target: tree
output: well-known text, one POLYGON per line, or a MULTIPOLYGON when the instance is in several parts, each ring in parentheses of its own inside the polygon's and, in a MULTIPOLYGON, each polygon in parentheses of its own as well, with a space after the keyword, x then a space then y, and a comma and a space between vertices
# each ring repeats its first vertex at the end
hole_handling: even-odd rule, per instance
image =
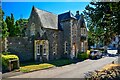
POLYGON ((26 19, 21 19, 14 21, 14 15, 12 13, 11 16, 6 16, 6 20, 5 21, 7 24, 8 32, 11 34, 8 36, 12 37, 19 36, 24 36, 25 34, 25 29, 27 25, 28 20, 26 19))
POLYGON ((28 20, 29 19, 20 19, 16 21, 15 24, 15 25, 17 29, 15 30, 18 30, 19 35, 21 36, 25 36, 25 31, 27 26, 28 20))
POLYGON ((2 23, 2 38, 5 38, 9 36, 9 34, 6 22, 4 20, 2 23))
POLYGON ((1 8, 0 6, 0 14, 1 12, 0 17, 0 33, 2 33, 1 36, 3 39, 7 37, 8 37, 9 34, 6 22, 3 20, 4 13, 1 8))
POLYGON ((107 3, 101 2, 91 2, 90 4, 86 6, 86 10, 84 12, 85 18, 88 23, 88 28, 91 29, 95 29, 91 31, 91 34, 94 34, 92 35, 93 39, 94 37, 96 38, 95 41, 96 39, 98 44, 99 40, 102 41, 103 44, 107 46, 111 41, 112 39, 116 34, 117 31, 117 34, 120 34, 120 30, 119 32, 120 29, 118 29, 120 25, 120 16, 119 18, 120 12, 119 14, 120 10, 120 4, 119 6, 120 1, 119 3, 115 3, 105 2, 107 3))
POLYGON ((6 20, 5 21, 7 24, 9 35, 10 37, 14 37, 15 35, 15 28, 14 21, 14 17, 12 13, 11 16, 6 16, 6 20))

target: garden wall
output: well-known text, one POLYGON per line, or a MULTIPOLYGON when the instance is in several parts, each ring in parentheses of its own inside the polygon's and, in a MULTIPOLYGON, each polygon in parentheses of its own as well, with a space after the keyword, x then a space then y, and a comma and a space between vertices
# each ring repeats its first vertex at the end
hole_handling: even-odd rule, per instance
POLYGON ((7 48, 8 48, 8 52, 14 53, 15 54, 19 57, 20 61, 26 61, 33 60, 34 56, 33 55, 34 46, 33 48, 33 42, 28 39, 28 37, 11 37, 7 38, 8 42, 7 40, 8 45, 7 48))
POLYGON ((2 39, 4 38, 0 38, 0 53, 7 51, 7 39, 6 38, 2 39))

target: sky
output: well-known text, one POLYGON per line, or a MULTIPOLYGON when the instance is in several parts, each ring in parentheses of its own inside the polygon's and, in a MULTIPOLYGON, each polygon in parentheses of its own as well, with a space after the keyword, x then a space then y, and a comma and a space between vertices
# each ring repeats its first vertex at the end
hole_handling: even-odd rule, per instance
POLYGON ((21 18, 27 18, 25 19, 29 18, 32 8, 33 5, 37 8, 50 12, 51 12, 58 15, 59 14, 69 11, 70 10, 75 16, 76 11, 78 11, 79 9, 80 13, 84 10, 85 10, 86 5, 90 4, 88 3, 90 2, 2 2, 2 8, 5 14, 5 15, 4 19, 6 16, 10 16, 11 13, 13 13, 15 20, 17 20, 21 18))
POLYGON ((96 1, 100 1, 98 0, 2 0, 2 2, 85 2, 96 1))

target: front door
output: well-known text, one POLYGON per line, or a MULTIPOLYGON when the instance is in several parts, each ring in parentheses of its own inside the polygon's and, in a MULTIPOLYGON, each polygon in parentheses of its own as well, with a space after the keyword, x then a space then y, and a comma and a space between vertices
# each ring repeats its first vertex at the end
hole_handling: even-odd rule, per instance
POLYGON ((40 62, 44 62, 48 60, 49 53, 48 46, 48 41, 46 40, 35 40, 35 45, 34 43, 35 47, 34 53, 35 55, 35 60, 40 62))

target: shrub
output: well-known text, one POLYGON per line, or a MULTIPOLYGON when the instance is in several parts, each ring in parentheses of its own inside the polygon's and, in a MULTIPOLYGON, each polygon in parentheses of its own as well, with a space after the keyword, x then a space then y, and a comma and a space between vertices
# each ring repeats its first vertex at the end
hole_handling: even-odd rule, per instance
POLYGON ((85 80, 120 80, 120 66, 118 65, 114 66, 116 65, 112 66, 109 65, 108 67, 107 65, 108 69, 104 69, 99 71, 97 70, 96 70, 93 72, 88 72, 85 76, 85 80))
MULTIPOLYGON (((2 68, 3 72, 6 71, 10 70, 9 69, 8 66, 9 68, 9 60, 19 60, 18 56, 14 55, 5 55, 1 54, 2 56, 2 68)), ((12 67, 17 68, 17 63, 14 63, 14 66, 12 67)))
POLYGON ((77 58, 81 60, 84 60, 89 58, 89 53, 88 55, 85 51, 84 53, 82 52, 80 53, 78 53, 77 58))
POLYGON ((87 50, 87 54, 89 55, 90 54, 90 50, 87 50))
POLYGON ((2 52, 3 55, 8 55, 12 53, 9 52, 2 52))
POLYGON ((72 63, 73 62, 69 59, 57 59, 59 60, 50 61, 49 63, 54 65, 57 66, 62 66, 67 65, 72 63))

